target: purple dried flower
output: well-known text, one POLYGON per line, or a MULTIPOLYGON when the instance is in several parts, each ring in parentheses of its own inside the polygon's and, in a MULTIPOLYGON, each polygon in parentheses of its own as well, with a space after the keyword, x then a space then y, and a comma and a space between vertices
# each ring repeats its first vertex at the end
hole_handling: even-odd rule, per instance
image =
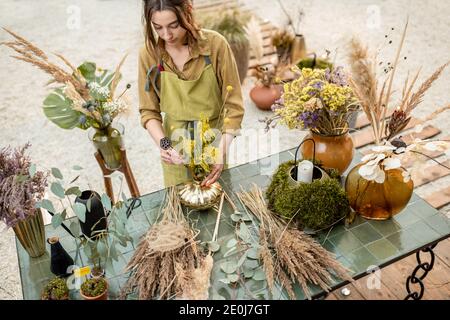
POLYGON ((12 149, 8 147, 0 150, 0 219, 9 227, 13 227, 21 220, 23 220, 36 213, 35 202, 41 200, 47 185, 47 174, 40 172, 36 172, 31 178, 29 173, 31 162, 29 157, 25 155, 25 150, 31 146, 28 142, 22 148, 12 149))
POLYGON ((315 112, 306 111, 306 112, 301 113, 298 117, 299 120, 303 122, 303 127, 306 129, 311 129, 316 127, 317 126, 316 123, 319 117, 319 115, 315 112))
POLYGON ((347 76, 345 72, 344 71, 342 66, 338 66, 340 67, 335 68, 332 73, 329 73, 328 71, 328 77, 326 72, 325 76, 328 81, 334 84, 341 86, 347 86, 348 84, 347 80, 347 76))

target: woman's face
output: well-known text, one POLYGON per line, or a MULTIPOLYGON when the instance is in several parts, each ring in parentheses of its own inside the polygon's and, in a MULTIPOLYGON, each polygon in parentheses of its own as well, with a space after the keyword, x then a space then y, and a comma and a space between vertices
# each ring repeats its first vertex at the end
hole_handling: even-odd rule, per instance
POLYGON ((169 10, 164 10, 162 11, 157 11, 152 14, 152 24, 158 35, 162 39, 170 46, 184 44, 186 32, 187 32, 180 24, 175 13, 169 10))

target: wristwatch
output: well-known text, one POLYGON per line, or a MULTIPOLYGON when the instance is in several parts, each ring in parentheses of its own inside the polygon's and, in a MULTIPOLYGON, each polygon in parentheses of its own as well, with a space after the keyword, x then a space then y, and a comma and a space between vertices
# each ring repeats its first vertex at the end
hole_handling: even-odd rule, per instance
POLYGON ((160 139, 160 145, 161 149, 166 150, 170 149, 172 146, 171 140, 168 137, 164 137, 160 139))

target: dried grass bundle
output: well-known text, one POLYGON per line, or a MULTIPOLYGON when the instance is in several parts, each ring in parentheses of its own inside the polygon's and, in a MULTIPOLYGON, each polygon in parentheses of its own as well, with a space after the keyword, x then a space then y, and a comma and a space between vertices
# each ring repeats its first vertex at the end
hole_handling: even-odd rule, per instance
POLYGON ((261 27, 259 23, 255 17, 252 17, 251 19, 245 28, 244 28, 247 34, 247 36, 250 42, 250 47, 253 52, 254 55, 257 62, 257 64, 262 64, 261 63, 263 56, 263 37, 261 27))
POLYGON ((293 289, 293 285, 296 281, 301 287, 308 299, 311 299, 311 293, 308 287, 308 283, 312 283, 319 286, 328 293, 331 289, 329 285, 332 281, 332 273, 344 280, 353 281, 348 272, 349 270, 344 267, 335 259, 334 255, 322 247, 313 239, 309 236, 298 230, 292 228, 268 209, 261 189, 256 185, 248 192, 243 190, 236 194, 243 204, 250 209, 250 210, 260 222, 260 259, 262 260, 269 288, 272 290, 274 286, 274 279, 277 278, 286 289, 291 299, 297 299, 293 289))
POLYGON ((162 219, 153 226, 142 239, 137 248, 125 271, 132 271, 131 275, 121 292, 120 298, 125 299, 128 294, 137 289, 139 299, 153 299, 157 297, 165 299, 175 296, 181 296, 186 285, 192 279, 192 275, 197 266, 202 266, 203 258, 195 239, 197 235, 184 217, 182 208, 175 187, 171 187, 167 191, 165 206, 162 210, 162 219))
POLYGON ((408 20, 405 25, 392 67, 389 76, 384 80, 380 91, 378 91, 378 80, 375 67, 376 63, 375 57, 369 56, 368 50, 358 39, 353 39, 350 43, 349 59, 352 70, 352 78, 350 82, 359 100, 363 110, 370 121, 373 131, 376 143, 380 144, 383 139, 390 140, 403 131, 411 119, 410 112, 422 102, 425 93, 440 76, 443 71, 450 63, 450 61, 441 66, 427 79, 426 79, 416 91, 412 92, 420 73, 420 69, 415 75, 409 83, 409 76, 405 80, 402 90, 402 97, 400 101, 390 108, 391 104, 391 97, 393 90, 393 81, 398 65, 401 52, 405 40, 408 24, 408 20), (396 108, 390 120, 387 119, 388 109, 396 108))
POLYGON ((15 41, 7 42, 1 42, 0 45, 4 45, 12 49, 20 55, 12 56, 12 57, 18 60, 24 61, 29 63, 49 74, 53 77, 54 81, 65 84, 69 81, 80 94, 84 100, 89 100, 89 90, 86 86, 86 82, 78 70, 71 65, 66 58, 59 54, 55 54, 59 58, 72 70, 72 74, 55 64, 49 61, 48 57, 43 51, 27 40, 15 33, 5 28, 2 28, 16 39, 15 41))

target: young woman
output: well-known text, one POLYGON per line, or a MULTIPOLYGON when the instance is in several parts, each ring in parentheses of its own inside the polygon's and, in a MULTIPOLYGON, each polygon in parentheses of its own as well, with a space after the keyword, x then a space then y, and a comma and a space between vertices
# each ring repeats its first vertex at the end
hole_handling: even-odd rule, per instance
POLYGON ((210 174, 203 180, 202 185, 207 186, 215 182, 221 176, 229 146, 240 128, 244 113, 241 89, 236 63, 232 52, 224 37, 213 31, 198 28, 193 17, 191 0, 146 0, 144 4, 144 19, 146 35, 146 44, 140 49, 139 62, 139 92, 141 123, 149 133, 160 150, 165 187, 189 180, 189 174, 181 156, 174 147, 178 140, 180 129, 187 129, 202 116, 208 117, 211 126, 221 130, 219 148, 221 155, 218 162, 212 165, 210 174), (219 116, 220 110, 226 110, 226 118, 219 116))

